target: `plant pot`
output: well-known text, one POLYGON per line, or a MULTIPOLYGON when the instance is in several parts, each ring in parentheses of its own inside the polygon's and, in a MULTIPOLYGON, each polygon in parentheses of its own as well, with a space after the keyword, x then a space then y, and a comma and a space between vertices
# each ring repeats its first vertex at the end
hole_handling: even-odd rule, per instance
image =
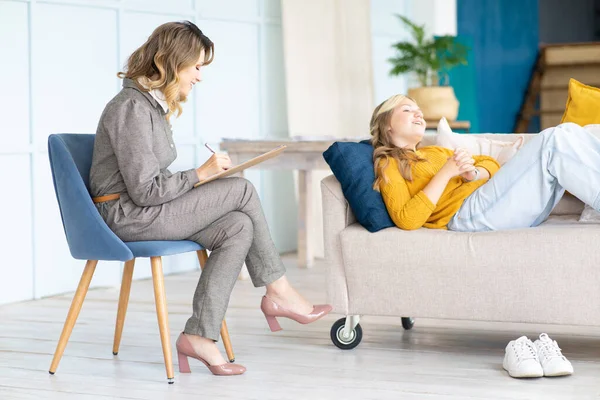
POLYGON ((430 87, 425 87, 413 88, 408 90, 408 96, 414 99, 419 106, 423 113, 425 120, 431 120, 436 121, 444 117, 449 121, 456 120, 458 113, 459 103, 451 86, 432 86, 430 87))

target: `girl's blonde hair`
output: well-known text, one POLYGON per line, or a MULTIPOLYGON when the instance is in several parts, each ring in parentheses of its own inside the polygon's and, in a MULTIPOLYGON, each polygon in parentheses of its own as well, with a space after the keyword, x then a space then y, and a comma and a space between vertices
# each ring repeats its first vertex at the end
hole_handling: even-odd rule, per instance
POLYGON ((170 119, 171 115, 177 113, 177 117, 181 114, 182 110, 180 103, 185 102, 187 97, 179 95, 179 73, 182 69, 196 64, 203 50, 204 52, 204 65, 210 64, 214 56, 214 44, 195 24, 189 21, 169 22, 157 27, 144 44, 132 53, 128 59, 125 72, 120 72, 116 75, 121 78, 129 78, 141 85, 140 89, 147 91, 158 88, 163 93, 169 109, 166 118, 170 119))
POLYGON ((373 185, 373 190, 380 191, 380 184, 383 182, 387 183, 388 179, 384 172, 389 163, 389 156, 397 160, 399 171, 404 179, 408 181, 412 181, 411 166, 418 162, 427 161, 419 156, 412 149, 400 148, 393 144, 390 135, 390 125, 393 112, 400 105, 403 100, 408 99, 416 103, 413 99, 407 96, 398 94, 389 98, 376 107, 371 118, 370 125, 371 143, 374 149, 373 158, 376 178, 373 185))

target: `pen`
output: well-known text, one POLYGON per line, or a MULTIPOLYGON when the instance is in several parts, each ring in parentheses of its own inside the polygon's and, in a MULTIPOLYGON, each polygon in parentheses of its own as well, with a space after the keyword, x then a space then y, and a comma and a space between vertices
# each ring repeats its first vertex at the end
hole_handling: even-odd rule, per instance
POLYGON ((209 150, 214 154, 217 153, 211 148, 212 147, 208 145, 208 143, 205 143, 205 147, 209 150))

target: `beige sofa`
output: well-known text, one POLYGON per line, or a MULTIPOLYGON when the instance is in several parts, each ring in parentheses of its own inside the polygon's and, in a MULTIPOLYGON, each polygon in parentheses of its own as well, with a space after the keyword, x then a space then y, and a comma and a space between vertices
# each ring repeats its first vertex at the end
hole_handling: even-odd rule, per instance
MULTIPOLYGON (((328 300, 334 307, 334 312, 348 316, 335 323, 331 332, 332 341, 340 348, 354 348, 360 341, 363 332, 358 324, 360 315, 366 315, 538 323, 600 326, 600 230, 600 224, 585 224, 577 222, 584 205, 579 200, 567 194, 556 207, 547 221, 535 228, 479 233, 464 233, 422 228, 415 231, 404 231, 394 227, 371 233, 358 224, 342 192, 339 182, 332 174, 321 182, 324 224, 324 240, 328 282, 328 300)), ((492 135, 496 140, 514 140, 515 135, 492 135)), ((413 323, 406 318, 402 322, 409 329, 413 323)), ((432 144, 432 137, 426 137, 424 145, 432 144)))

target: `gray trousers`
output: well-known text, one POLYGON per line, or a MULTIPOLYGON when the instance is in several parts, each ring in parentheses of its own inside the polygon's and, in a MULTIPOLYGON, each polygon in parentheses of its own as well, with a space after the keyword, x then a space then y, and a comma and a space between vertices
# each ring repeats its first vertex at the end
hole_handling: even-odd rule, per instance
POLYGON ((101 203, 100 212, 116 234, 125 241, 151 240, 193 240, 212 252, 201 275, 193 299, 193 314, 186 323, 184 332, 217 340, 233 288, 245 260, 253 284, 257 287, 271 283, 284 275, 285 268, 272 240, 257 192, 250 182, 242 178, 228 178, 216 180, 198 187, 171 201, 158 206, 140 207, 133 204, 126 194, 114 202, 101 203))
POLYGON ((284 276, 285 268, 273 243, 256 190, 250 182, 239 177, 217 180, 193 190, 204 192, 199 201, 203 210, 202 221, 206 218, 212 222, 188 238, 200 244, 211 251, 209 258, 199 280, 193 299, 193 315, 187 320, 184 333, 199 335, 217 341, 232 290, 245 260, 254 287, 264 286, 284 276))
POLYGON ((209 339, 217 340, 221 326, 233 287, 245 261, 254 287, 265 286, 285 275, 285 269, 273 242, 256 190, 250 182, 242 178, 218 179, 191 192, 204 189, 204 195, 200 195, 204 218, 214 221, 188 238, 207 248, 211 252, 194 294, 194 312, 185 325, 184 332, 205 337, 209 339))

